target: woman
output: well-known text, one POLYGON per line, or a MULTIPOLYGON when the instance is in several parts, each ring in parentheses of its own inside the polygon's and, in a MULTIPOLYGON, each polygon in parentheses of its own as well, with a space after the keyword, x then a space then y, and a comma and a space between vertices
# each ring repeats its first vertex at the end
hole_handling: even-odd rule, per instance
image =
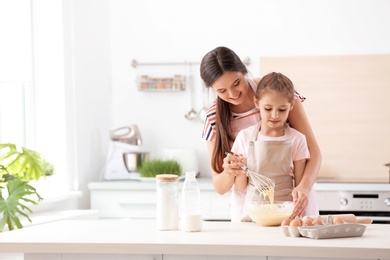
MULTIPOLYGON (((217 94, 217 98, 214 104, 209 108, 204 124, 203 138, 207 140, 208 148, 211 160, 212 176, 215 189, 218 193, 223 194, 229 191, 233 188, 233 196, 245 197, 245 193, 234 189, 235 176, 244 173, 239 166, 239 159, 235 156, 226 157, 226 152, 230 152, 233 143, 239 131, 257 123, 260 121, 260 115, 258 110, 255 106, 253 99, 257 85, 260 79, 253 79, 249 78, 247 69, 235 52, 225 47, 218 47, 205 55, 201 61, 200 70, 201 77, 207 87, 212 87, 217 94)), ((322 158, 320 150, 301 102, 295 102, 294 108, 288 116, 289 125, 297 130, 306 136, 308 146, 311 156, 306 165, 302 180, 297 187, 294 188, 292 194, 295 205, 291 218, 302 214, 307 204, 310 191, 318 175, 322 158)), ((302 101, 305 99, 296 92, 296 97, 302 101)))

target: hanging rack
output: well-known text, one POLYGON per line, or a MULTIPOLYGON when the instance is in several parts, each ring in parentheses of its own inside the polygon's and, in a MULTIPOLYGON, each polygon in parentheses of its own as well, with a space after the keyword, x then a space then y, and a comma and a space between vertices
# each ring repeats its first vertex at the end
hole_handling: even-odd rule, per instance
POLYGON ((174 65, 191 65, 200 64, 200 62, 186 62, 188 61, 182 62, 143 62, 141 63, 134 59, 133 59, 131 63, 131 65, 133 68, 137 68, 139 66, 148 66, 165 65, 171 66, 174 65))
MULTIPOLYGON (((154 66, 159 65, 163 66, 166 65, 170 66, 175 65, 197 65, 201 63, 199 62, 190 62, 186 61, 182 62, 142 62, 142 63, 137 61, 136 59, 133 59, 131 63, 131 65, 133 68, 137 68, 139 66, 154 66)), ((248 57, 241 61, 247 66, 251 65, 250 64, 250 58, 248 57)))

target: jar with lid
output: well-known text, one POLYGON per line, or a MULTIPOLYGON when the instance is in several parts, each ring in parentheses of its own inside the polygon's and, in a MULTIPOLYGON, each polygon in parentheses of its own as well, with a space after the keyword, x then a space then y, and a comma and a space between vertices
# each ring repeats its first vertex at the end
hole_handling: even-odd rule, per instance
POLYGON ((182 190, 181 197, 181 230, 188 232, 194 232, 201 231, 202 227, 202 207, 200 189, 198 183, 196 179, 196 172, 186 172, 186 175, 182 190))
POLYGON ((179 214, 178 189, 178 176, 173 174, 160 174, 156 176, 157 205, 156 216, 157 230, 178 230, 179 214))
POLYGON ((147 75, 141 75, 139 85, 140 83, 139 87, 140 86, 139 88, 142 90, 147 90, 149 88, 148 83, 149 83, 149 79, 147 75))

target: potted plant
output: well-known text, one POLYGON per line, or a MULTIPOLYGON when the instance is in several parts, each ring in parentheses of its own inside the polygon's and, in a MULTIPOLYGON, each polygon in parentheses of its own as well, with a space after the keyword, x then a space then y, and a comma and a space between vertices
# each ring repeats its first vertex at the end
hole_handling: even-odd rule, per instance
POLYGON ((159 174, 172 174, 180 176, 181 174, 181 167, 179 163, 175 160, 164 160, 155 159, 151 160, 148 160, 143 162, 141 166, 138 169, 139 172, 141 177, 154 177, 159 174))
POLYGON ((27 203, 36 204, 43 199, 37 192, 35 188, 29 184, 30 181, 37 180, 48 175, 54 174, 54 166, 48 161, 35 151, 22 147, 19 150, 16 145, 8 143, 9 144, 0 144, 0 212, 1 216, 0 223, 0 233, 7 224, 8 230, 12 230, 16 227, 21 229, 23 226, 18 216, 24 216, 31 222, 28 213, 32 213, 32 210, 26 205, 27 203))

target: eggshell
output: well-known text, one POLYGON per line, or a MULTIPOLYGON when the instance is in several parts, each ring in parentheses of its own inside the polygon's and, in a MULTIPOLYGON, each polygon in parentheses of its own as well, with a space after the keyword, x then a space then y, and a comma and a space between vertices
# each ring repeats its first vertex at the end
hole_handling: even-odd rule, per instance
POLYGON ((298 218, 296 218, 292 220, 291 219, 290 226, 302 226, 302 221, 301 219, 297 217, 298 218))
POLYGON ((289 226, 291 221, 291 219, 289 218, 284 219, 281 223, 281 226, 289 226))
POLYGON ((302 225, 305 226, 313 226, 313 219, 309 217, 307 217, 302 220, 302 225))
POLYGON ((313 225, 324 225, 325 224, 322 218, 320 217, 316 218, 313 218, 313 225))
POLYGON ((342 218, 337 216, 335 216, 334 218, 333 216, 332 223, 335 224, 343 224, 344 222, 342 218))

